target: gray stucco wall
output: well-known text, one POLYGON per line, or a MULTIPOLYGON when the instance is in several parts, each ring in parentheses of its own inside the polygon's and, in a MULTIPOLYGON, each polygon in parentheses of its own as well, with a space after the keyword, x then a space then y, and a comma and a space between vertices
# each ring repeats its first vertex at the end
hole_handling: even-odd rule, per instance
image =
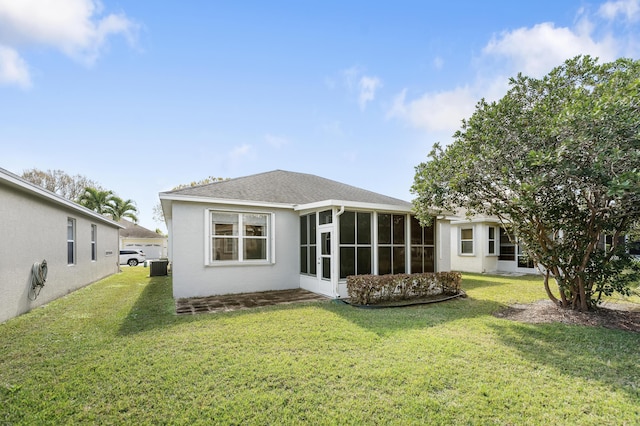
POLYGON ((172 262, 173 294, 175 298, 195 297, 213 295, 299 288, 298 266, 299 260, 299 215, 291 210, 181 202, 174 201, 172 205, 172 217, 170 225, 170 257, 172 262), (249 265, 209 265, 205 264, 207 231, 205 226, 208 209, 231 210, 242 212, 273 213, 275 225, 271 230, 271 237, 275 243, 275 262, 271 264, 249 265))
POLYGON ((29 192, 0 184, 0 323, 49 302, 118 271, 118 228, 76 210, 56 204, 29 192), (28 294, 31 283, 31 270, 33 263, 47 260, 48 274, 46 283, 35 302, 28 299, 28 294), (76 265, 67 265, 67 218, 76 219, 76 265), (91 261, 91 224, 97 225, 97 261, 91 261), (111 251, 112 255, 107 255, 106 251, 111 251))

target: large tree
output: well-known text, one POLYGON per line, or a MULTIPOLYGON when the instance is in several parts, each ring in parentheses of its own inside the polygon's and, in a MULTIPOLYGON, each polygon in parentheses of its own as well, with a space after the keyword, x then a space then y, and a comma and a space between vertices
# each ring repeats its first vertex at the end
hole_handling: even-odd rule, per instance
MULTIPOLYGON (((193 181, 188 184, 181 184, 176 186, 171 189, 176 190, 191 187, 209 184, 212 183, 228 180, 231 178, 226 178, 210 176, 198 181, 193 181)), ((153 217, 154 221, 161 223, 165 222, 164 214, 161 203, 157 203, 153 208, 153 217)))
POLYGON ((519 75, 511 80, 507 94, 497 102, 480 101, 474 113, 455 134, 453 143, 444 149, 436 144, 428 161, 417 166, 412 192, 418 196, 414 201, 416 212, 423 222, 429 221, 434 208, 443 211, 463 208, 470 214, 487 214, 499 217, 530 258, 540 266, 545 275, 545 288, 550 299, 562 306, 585 311, 596 305, 602 295, 616 291, 627 294, 630 283, 638 279, 637 268, 626 253, 622 237, 633 229, 640 219, 640 61, 622 59, 602 64, 587 55, 567 61, 540 79, 519 75), (599 242, 608 235, 612 243, 602 248, 599 242), (551 277, 556 281, 557 291, 550 288, 551 277))
POLYGON ((85 193, 85 188, 89 187, 101 189, 95 182, 82 175, 78 175, 72 176, 61 170, 48 170, 44 171, 39 169, 33 169, 25 170, 22 175, 23 178, 32 183, 42 187, 72 201, 76 201, 85 193))

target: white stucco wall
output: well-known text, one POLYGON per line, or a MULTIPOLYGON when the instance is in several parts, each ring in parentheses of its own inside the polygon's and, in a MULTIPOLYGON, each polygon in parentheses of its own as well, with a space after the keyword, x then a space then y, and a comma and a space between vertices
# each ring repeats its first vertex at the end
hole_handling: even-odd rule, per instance
POLYGON ((436 272, 444 272, 451 271, 451 248, 452 242, 450 238, 451 228, 450 221, 446 220, 436 220, 436 232, 435 236, 436 240, 436 272))
MULTIPOLYGON (((451 259, 451 270, 466 272, 481 273, 489 273, 496 272, 498 255, 488 253, 488 228, 498 226, 494 223, 476 222, 470 222, 468 223, 457 223, 451 224, 450 231, 450 237, 451 245, 450 249, 451 259), (461 229, 473 228, 473 254, 462 254, 460 246, 460 238, 461 229)), ((499 248, 499 236, 496 232, 495 239, 496 254, 499 248)))
POLYGON ((174 298, 181 298, 236 293, 299 288, 299 215, 294 210, 261 208, 174 201, 172 205, 171 220, 169 225, 170 233, 169 250, 172 263, 173 287, 174 298), (266 264, 205 265, 207 232, 205 228, 209 209, 244 212, 274 213, 274 226, 270 231, 275 244, 274 263, 266 264))
POLYGON ((69 293, 118 271, 118 228, 76 210, 54 203, 23 190, 0 184, 0 323, 69 293), (31 283, 31 270, 33 263, 47 260, 48 272, 46 283, 35 302, 28 299, 28 294, 31 283), (67 218, 76 219, 76 265, 67 265, 67 218), (91 261, 91 224, 97 225, 97 261, 91 261), (110 250, 112 255, 105 254, 110 250))

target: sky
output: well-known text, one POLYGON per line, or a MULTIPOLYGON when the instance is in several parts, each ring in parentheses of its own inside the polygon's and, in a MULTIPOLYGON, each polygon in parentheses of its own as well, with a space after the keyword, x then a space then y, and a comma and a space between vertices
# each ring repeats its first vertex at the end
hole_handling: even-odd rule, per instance
POLYGON ((346 0, 234 1, 12 0, 0 0, 0 167, 19 175, 27 169, 56 170, 86 177, 122 197, 137 202, 140 226, 167 229, 153 218, 153 208, 159 201, 157 193, 209 177, 235 178, 278 169, 313 174, 409 201, 416 166, 425 160, 434 143, 450 144, 463 119, 471 116, 479 99, 498 100, 508 91, 508 78, 521 73, 538 78, 575 55, 588 54, 607 62, 620 57, 640 58, 640 0, 550 0, 350 1, 346 0))

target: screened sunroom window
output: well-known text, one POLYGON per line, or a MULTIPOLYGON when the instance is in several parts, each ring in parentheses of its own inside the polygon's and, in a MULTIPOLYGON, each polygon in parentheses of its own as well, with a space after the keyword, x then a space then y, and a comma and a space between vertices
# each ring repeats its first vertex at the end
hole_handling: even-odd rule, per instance
POLYGON ((340 251, 340 278, 343 279, 350 275, 355 275, 370 274, 372 271, 372 245, 371 232, 372 228, 371 213, 367 212, 363 212, 346 211, 339 217, 340 225, 339 227, 340 231, 339 247, 340 251))
POLYGON ((405 233, 405 215, 399 215, 383 213, 378 215, 378 275, 405 273, 406 269, 405 254, 406 256, 405 233))
POLYGON ((434 255, 435 251, 434 240, 434 229, 433 225, 422 227, 416 217, 412 215, 411 220, 411 273, 435 272, 435 262, 434 255))

